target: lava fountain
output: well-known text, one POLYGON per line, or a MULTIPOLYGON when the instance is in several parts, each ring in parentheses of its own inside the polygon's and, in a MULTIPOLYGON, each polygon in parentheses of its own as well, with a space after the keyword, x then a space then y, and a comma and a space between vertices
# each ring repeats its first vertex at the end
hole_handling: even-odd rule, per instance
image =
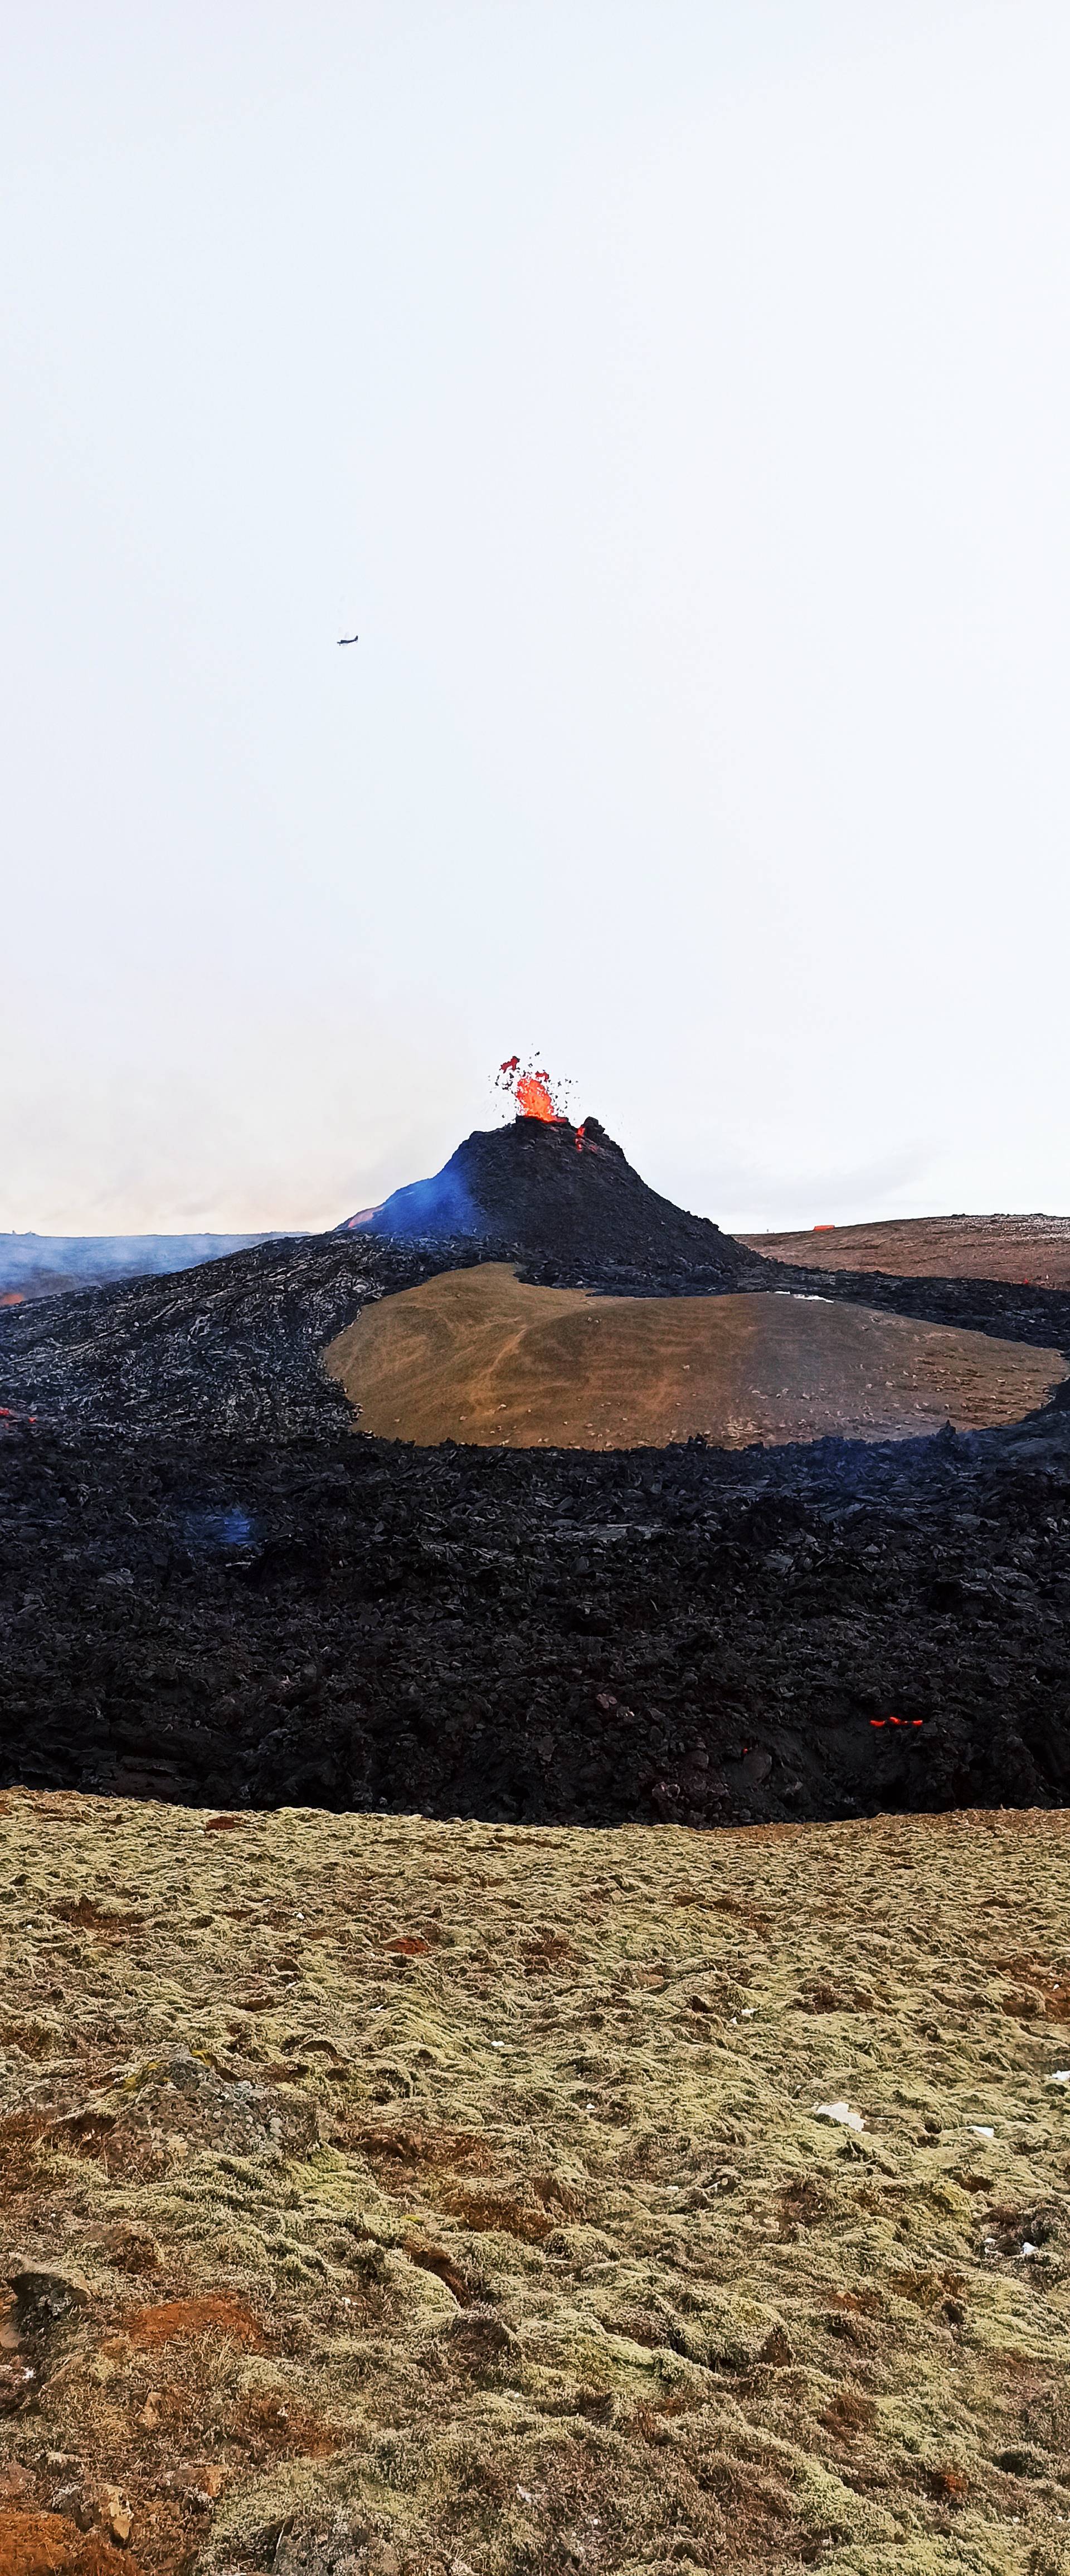
POLYGON ((546 1069, 531 1065, 522 1066, 519 1056, 515 1054, 502 1062, 496 1078, 496 1086, 510 1093, 516 1102, 517 1118, 531 1118, 554 1124, 568 1124, 567 1115, 551 1085, 551 1078, 546 1069))

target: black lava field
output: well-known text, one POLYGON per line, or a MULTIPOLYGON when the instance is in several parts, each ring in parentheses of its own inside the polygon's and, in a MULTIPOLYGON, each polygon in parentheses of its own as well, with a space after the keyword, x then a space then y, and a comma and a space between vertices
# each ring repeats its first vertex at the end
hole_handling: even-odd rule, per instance
POLYGON ((367 1301, 471 1260, 514 1258, 529 1278, 650 1295, 790 1287, 1070 1351, 1070 1296, 976 1281, 895 1280, 781 1269, 653 1197, 595 1127, 600 1191, 563 1222, 557 1176, 573 1195, 592 1166, 570 1130, 506 1131, 460 1238, 366 1230, 265 1244, 200 1269, 37 1302, 0 1319, 0 1776, 9 1782, 186 1800, 221 1807, 282 1803, 594 1824, 669 1818, 699 1827, 962 1805, 1063 1804, 1070 1788, 1070 1389, 1015 1429, 887 1444, 833 1441, 730 1453, 700 1446, 616 1453, 407 1448, 354 1435, 345 1401, 323 1375, 318 1354, 367 1301), (523 1208, 512 1188, 523 1155, 523 1208))

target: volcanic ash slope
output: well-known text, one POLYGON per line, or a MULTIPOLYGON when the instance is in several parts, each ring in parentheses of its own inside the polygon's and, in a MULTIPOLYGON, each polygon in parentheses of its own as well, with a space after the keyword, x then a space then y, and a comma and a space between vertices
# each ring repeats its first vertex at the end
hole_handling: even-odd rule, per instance
POLYGON ((2 2155, 9 2311, 0 2348, 0 2570, 74 2576, 321 2571, 321 2576, 520 2576, 520 2570, 836 2569, 840 2576, 1058 2576, 1070 2566, 1067 2220, 1068 1819, 1035 1812, 731 1832, 522 1830, 286 1811, 233 1818, 97 1799, 19 1794, 6 1800, 0 1883, 5 1918, 2 2155))

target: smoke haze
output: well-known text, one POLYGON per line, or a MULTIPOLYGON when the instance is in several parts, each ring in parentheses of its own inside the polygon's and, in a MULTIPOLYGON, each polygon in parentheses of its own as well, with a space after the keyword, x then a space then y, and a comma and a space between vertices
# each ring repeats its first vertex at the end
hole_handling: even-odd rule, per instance
POLYGON ((1068 574, 1068 12, 1047 0, 352 0, 39 3, 6 19, 0 129, 8 254, 3 306, 5 973, 0 1224, 55 1233, 275 1229, 327 1224, 440 1166, 464 1133, 501 1115, 489 1077, 514 1048, 574 1077, 573 1115, 597 1114, 653 1186, 727 1226, 758 1227, 945 1208, 1065 1208, 1068 574))

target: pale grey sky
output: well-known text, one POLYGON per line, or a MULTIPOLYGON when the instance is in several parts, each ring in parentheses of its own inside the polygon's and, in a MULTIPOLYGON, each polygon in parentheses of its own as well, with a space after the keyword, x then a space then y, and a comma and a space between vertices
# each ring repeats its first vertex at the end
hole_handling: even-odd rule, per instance
POLYGON ((502 1055, 538 1047, 656 1185, 727 1224, 793 1223, 929 1209, 1070 1207, 1067 1117, 1070 314, 1070 15, 1063 0, 300 0, 7 0, 0 84, 5 889, 0 1225, 62 1230, 322 1224, 439 1164, 464 1132, 501 1114, 490 1076, 502 1055))

